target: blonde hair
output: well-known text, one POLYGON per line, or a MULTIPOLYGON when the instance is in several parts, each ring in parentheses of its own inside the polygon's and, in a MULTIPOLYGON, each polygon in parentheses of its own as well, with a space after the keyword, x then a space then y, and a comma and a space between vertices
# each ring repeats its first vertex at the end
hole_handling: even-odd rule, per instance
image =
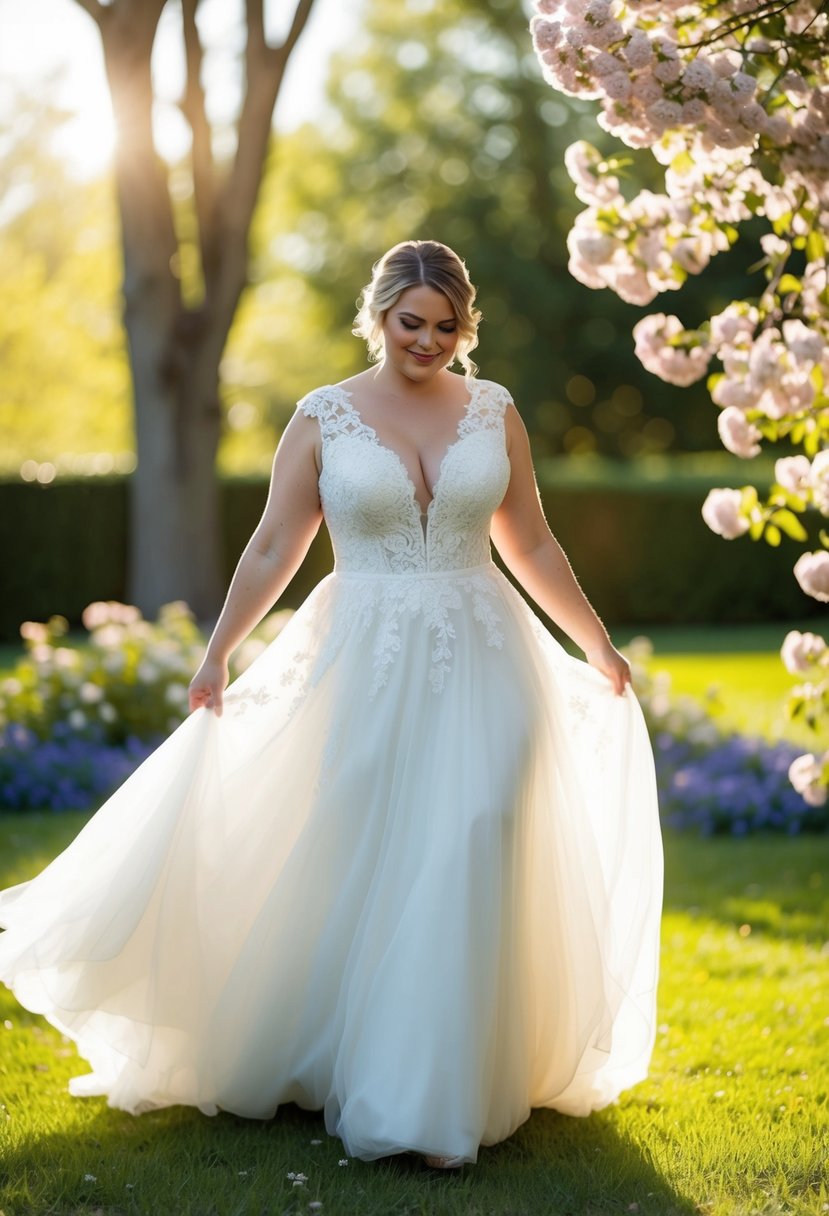
POLYGON ((374 265, 371 282, 363 289, 359 301, 359 309, 352 332, 366 341, 371 359, 377 359, 383 352, 382 334, 385 315, 405 290, 417 286, 427 286, 445 295, 453 309, 458 333, 456 355, 468 377, 473 377, 478 369, 468 356, 478 342, 477 330, 482 314, 474 306, 476 290, 469 278, 464 262, 453 250, 437 241, 409 240, 394 246, 374 265))

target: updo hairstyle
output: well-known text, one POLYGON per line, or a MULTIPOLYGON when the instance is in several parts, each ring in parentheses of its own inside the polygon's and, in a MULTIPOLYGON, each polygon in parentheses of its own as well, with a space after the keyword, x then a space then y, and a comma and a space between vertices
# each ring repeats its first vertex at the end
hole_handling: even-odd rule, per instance
POLYGON ((359 301, 359 308, 352 333, 366 341, 371 359, 378 359, 383 353, 382 331, 385 315, 405 290, 417 286, 427 286, 445 295, 453 308, 458 334, 456 354, 468 378, 475 375, 477 368, 468 356, 478 342, 477 329, 482 315, 474 306, 476 290, 470 281, 465 264, 457 254, 447 246, 437 241, 409 240, 394 246, 373 266, 372 281, 363 289, 359 301))

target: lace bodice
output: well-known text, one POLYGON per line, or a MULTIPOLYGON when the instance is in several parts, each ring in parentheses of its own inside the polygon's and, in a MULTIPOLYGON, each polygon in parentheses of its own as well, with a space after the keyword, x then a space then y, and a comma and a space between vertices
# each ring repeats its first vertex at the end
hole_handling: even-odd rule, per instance
POLYGON ((472 380, 468 404, 454 440, 445 452, 430 504, 423 520, 413 483, 399 455, 380 441, 374 429, 362 422, 348 391, 338 386, 324 386, 306 395, 297 407, 318 420, 322 438, 322 471, 319 486, 324 516, 334 547, 336 572, 397 575, 463 571, 491 561, 489 530, 492 515, 506 493, 510 472, 504 437, 504 412, 511 398, 507 390, 494 382, 472 380))

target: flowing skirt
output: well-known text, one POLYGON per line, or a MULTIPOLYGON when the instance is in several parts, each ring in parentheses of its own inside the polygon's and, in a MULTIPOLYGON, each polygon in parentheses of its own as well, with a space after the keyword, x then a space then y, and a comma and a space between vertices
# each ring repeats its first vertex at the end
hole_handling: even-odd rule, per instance
POLYGON ((602 675, 565 653, 496 566, 439 576, 328 575, 269 647, 227 691, 225 713, 194 712, 101 807, 67 849, 34 880, 0 893, 0 975, 24 1005, 73 1038, 93 1072, 70 1083, 74 1094, 105 1094, 112 1106, 135 1112, 178 1103, 265 1119, 284 1101, 319 1110, 349 1155, 368 1160, 405 1150, 477 1159, 478 1148, 508 1137, 537 1106, 585 1116, 646 1076, 654 1040, 662 882, 662 856, 652 756, 640 708, 631 690, 618 698, 602 675))

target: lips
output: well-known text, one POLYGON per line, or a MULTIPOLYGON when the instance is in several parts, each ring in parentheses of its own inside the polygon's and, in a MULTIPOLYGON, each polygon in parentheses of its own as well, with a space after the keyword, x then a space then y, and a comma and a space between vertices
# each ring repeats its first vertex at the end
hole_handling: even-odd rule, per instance
POLYGON ((437 354, 427 355, 423 355, 409 349, 409 354, 419 363, 425 365, 429 365, 438 357, 437 354))

